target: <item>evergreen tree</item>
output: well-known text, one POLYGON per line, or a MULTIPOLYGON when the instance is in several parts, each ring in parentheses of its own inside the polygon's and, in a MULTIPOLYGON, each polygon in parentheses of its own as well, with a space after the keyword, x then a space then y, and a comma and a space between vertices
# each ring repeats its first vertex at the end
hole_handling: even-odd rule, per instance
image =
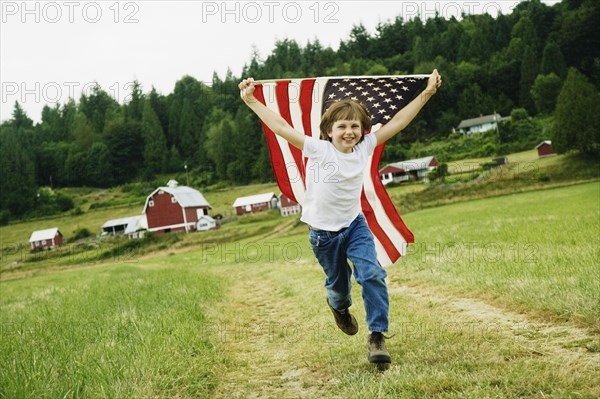
POLYGON ((64 175, 61 180, 65 181, 67 186, 78 186, 85 185, 88 179, 87 174, 88 168, 86 167, 87 161, 86 152, 82 150, 74 143, 72 143, 69 148, 64 167, 64 175))
POLYGON ((534 45, 528 45, 525 50, 521 64, 520 93, 520 102, 521 106, 527 109, 529 113, 533 113, 535 110, 535 106, 531 94, 531 89, 539 72, 538 59, 534 45))
POLYGON ((554 110, 556 105, 556 101, 562 86, 562 81, 554 72, 547 75, 538 75, 531 90, 531 95, 539 113, 546 114, 551 114, 554 110))
POLYGON ((29 129, 33 128, 33 121, 28 117, 26 113, 18 102, 15 102, 15 105, 13 111, 11 120, 9 121, 9 125, 13 127, 15 130, 22 129, 29 129))
POLYGON ((88 151, 86 157, 86 185, 89 185, 97 187, 109 187, 113 182, 111 175, 112 170, 111 159, 111 155, 107 147, 104 143, 98 142, 93 144, 88 151))
POLYGON ((35 182, 35 166, 27 151, 21 144, 18 136, 23 127, 30 127, 27 116, 17 104, 14 115, 18 118, 10 121, 13 126, 18 126, 21 128, 7 127, 3 128, 1 132, 0 151, 0 176, 2 176, 2 194, 0 197, 0 208, 6 209, 14 215, 21 215, 32 208, 34 204, 37 188, 35 182))
POLYGON ((235 153, 231 151, 230 144, 236 142, 232 138, 236 129, 233 121, 230 115, 224 113, 223 111, 215 109, 209 118, 212 122, 206 134, 207 137, 204 143, 204 148, 209 158, 214 164, 217 178, 225 180, 228 179, 228 165, 236 159, 235 153))
POLYGON ((106 145, 110 154, 110 160, 113 170, 112 176, 116 184, 120 184, 131 180, 136 177, 143 163, 143 157, 144 151, 143 144, 142 127, 140 122, 129 120, 118 119, 113 121, 107 126, 106 137, 106 145))
POLYGON ((145 101, 141 85, 136 79, 131 85, 131 93, 129 97, 130 98, 129 102, 125 106, 125 117, 140 121, 142 120, 143 109, 145 101))
POLYGON ((167 168, 168 155, 166 141, 160 122, 149 101, 145 101, 143 106, 142 123, 142 129, 144 141, 144 167, 149 174, 164 172, 167 168))
POLYGON ((546 45, 543 52, 540 72, 545 75, 548 75, 552 73, 556 74, 559 78, 564 78, 566 74, 566 67, 563 55, 558 45, 555 41, 551 40, 546 45))
POLYGON ((86 97, 85 93, 80 96, 79 109, 86 117, 91 124, 96 133, 100 133, 104 131, 105 122, 107 121, 107 116, 110 111, 114 111, 119 108, 119 104, 97 84, 92 89, 90 95, 86 97))
POLYGON ((572 149, 576 149, 583 153, 595 155, 600 155, 600 118, 600 92, 589 82, 587 78, 574 68, 569 68, 566 80, 558 97, 556 108, 553 136, 553 145, 557 152, 562 153, 572 149))

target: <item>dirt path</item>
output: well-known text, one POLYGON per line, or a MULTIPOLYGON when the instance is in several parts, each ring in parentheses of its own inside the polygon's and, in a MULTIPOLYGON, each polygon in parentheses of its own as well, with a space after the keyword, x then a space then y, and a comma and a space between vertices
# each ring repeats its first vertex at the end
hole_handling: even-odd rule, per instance
POLYGON ((600 370, 600 353, 588 350, 586 346, 599 341, 600 337, 585 329, 565 324, 560 325, 535 321, 522 314, 517 313, 491 305, 481 300, 456 296, 451 294, 440 294, 440 290, 433 287, 412 287, 392 283, 389 287, 391 298, 395 295, 409 296, 419 301, 429 302, 435 304, 436 308, 447 315, 447 319, 457 322, 474 323, 481 327, 480 332, 485 329, 489 335, 500 334, 514 338, 514 343, 536 355, 560 358, 564 362, 576 362, 600 370))
MULTIPOLYGON (((340 369, 348 366, 356 368, 356 374, 365 373, 367 365, 363 339, 365 335, 361 298, 355 290, 355 311, 362 329, 356 337, 347 337, 336 331, 330 316, 323 304, 320 270, 309 264, 286 269, 287 265, 258 265, 228 266, 214 270, 231 282, 224 302, 214 310, 213 320, 218 320, 213 329, 219 338, 226 360, 220 369, 220 383, 214 396, 221 398, 319 398, 351 397, 338 388, 340 381, 345 382, 347 374, 341 374, 340 369)), ((410 303, 433 320, 446 321, 449 334, 456 334, 465 346, 471 337, 464 335, 466 325, 473 326, 474 334, 488 334, 490 346, 510 344, 520 352, 577 374, 580 370, 589 375, 600 374, 600 353, 585 349, 599 339, 597 335, 578 327, 533 321, 526 316, 491 305, 481 300, 462 297, 446 293, 434 287, 414 287, 394 282, 395 271, 391 268, 390 297, 392 304, 397 303, 394 316, 396 320, 402 317, 402 312, 411 312, 403 304, 410 303)), ((401 338, 392 343, 397 361, 385 378, 393 379, 405 372, 398 349, 403 350, 401 338)), ((396 333, 401 337, 409 332, 396 322, 396 333)))
POLYGON ((216 396, 220 398, 266 398, 331 397, 326 392, 335 381, 313 361, 314 352, 307 352, 307 346, 314 338, 315 331, 310 329, 311 321, 298 309, 301 305, 292 300, 282 298, 274 281, 266 275, 260 275, 260 270, 242 269, 234 270, 230 268, 227 273, 233 283, 228 290, 228 300, 216 312, 217 323, 214 327, 225 350, 228 358, 216 396))

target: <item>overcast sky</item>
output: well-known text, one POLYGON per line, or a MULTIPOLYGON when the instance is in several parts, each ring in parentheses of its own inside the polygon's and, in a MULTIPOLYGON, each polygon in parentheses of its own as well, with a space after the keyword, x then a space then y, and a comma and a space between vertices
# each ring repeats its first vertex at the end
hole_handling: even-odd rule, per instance
MULTIPOLYGON (((187 74, 209 83, 215 71, 223 78, 229 66, 236 77, 240 75, 243 65, 249 61, 253 44, 264 58, 270 53, 277 39, 294 39, 302 45, 318 37, 322 45, 337 49, 341 39, 346 39, 353 25, 361 23, 373 34, 377 24, 401 16, 406 20, 418 15, 422 18, 432 17, 436 11, 447 17, 488 12, 495 17, 500 10, 508 15, 519 0, 471 1, 194 1, 7 1, 1 0, 0 44, 1 120, 10 119, 15 101, 20 102, 30 118, 39 123, 43 105, 63 104, 70 96, 78 100, 82 90, 87 92, 97 82, 120 103, 126 101, 133 81, 137 79, 146 93, 154 86, 160 93, 167 94, 173 90, 175 82, 187 74)), ((555 4, 557 0, 546 0, 546 4, 555 4)))

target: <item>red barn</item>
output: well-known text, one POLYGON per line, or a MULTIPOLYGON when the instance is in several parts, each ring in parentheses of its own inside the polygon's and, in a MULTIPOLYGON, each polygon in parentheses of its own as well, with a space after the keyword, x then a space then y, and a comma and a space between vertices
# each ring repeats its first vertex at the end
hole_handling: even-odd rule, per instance
POLYGON ((301 205, 294 201, 290 199, 282 193, 281 193, 279 197, 279 204, 280 212, 281 216, 286 216, 301 213, 301 205))
POLYGON ((188 231, 196 229, 196 224, 200 217, 208 214, 208 209, 212 208, 200 192, 187 186, 178 187, 177 181, 172 180, 168 182, 167 187, 159 187, 147 197, 143 212, 146 216, 148 231, 159 233, 164 233, 184 230, 188 231))
POLYGON ((538 153, 538 157, 544 157, 554 155, 556 155, 555 150, 554 152, 551 142, 551 141, 547 140, 542 142, 535 147, 538 153))
POLYGON ((400 162, 392 163, 379 170, 379 174, 383 184, 385 185, 391 182, 404 182, 412 180, 420 180, 426 177, 429 172, 430 172, 438 166, 438 161, 432 156, 400 162))
POLYGON ((29 241, 31 245, 31 250, 36 250, 49 249, 63 245, 63 236, 58 228, 52 228, 50 229, 35 231, 31 234, 29 241))
POLYGON ((277 204, 277 198, 273 192, 268 193, 244 197, 237 198, 232 206, 236 209, 236 214, 241 215, 247 213, 252 213, 268 209, 276 208, 277 204))

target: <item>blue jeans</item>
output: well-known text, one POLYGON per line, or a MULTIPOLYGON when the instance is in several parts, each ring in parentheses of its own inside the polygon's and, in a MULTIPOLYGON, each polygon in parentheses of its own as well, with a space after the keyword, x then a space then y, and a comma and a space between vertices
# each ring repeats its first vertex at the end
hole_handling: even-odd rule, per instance
POLYGON ((366 320, 369 331, 388 332, 389 299, 387 286, 385 280, 387 273, 377 262, 373 236, 363 215, 359 215, 348 227, 336 232, 326 231, 309 228, 309 240, 315 255, 326 275, 325 286, 330 305, 336 309, 342 310, 348 308, 352 304, 351 295, 351 280, 352 270, 348 263, 348 259, 353 263, 355 280, 362 286, 362 293, 366 314, 366 320))

